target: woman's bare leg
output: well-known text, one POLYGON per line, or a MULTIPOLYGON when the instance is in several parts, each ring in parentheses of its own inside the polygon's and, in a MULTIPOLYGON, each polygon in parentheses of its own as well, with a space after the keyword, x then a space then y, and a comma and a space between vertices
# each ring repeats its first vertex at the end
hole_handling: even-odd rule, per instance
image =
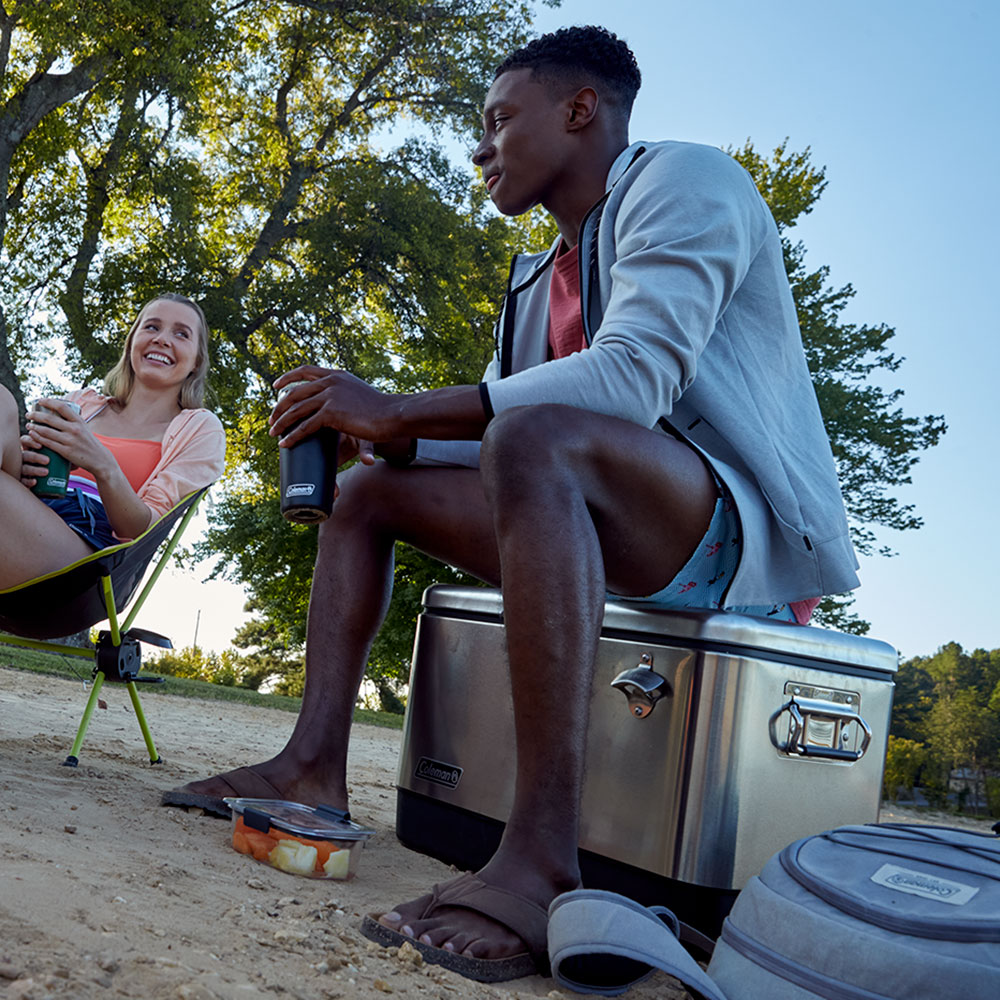
POLYGON ((12 396, 6 388, 0 387, 0 521, 4 525, 0 535, 0 591, 61 568, 94 551, 64 521, 20 483, 21 458, 17 409, 12 396))

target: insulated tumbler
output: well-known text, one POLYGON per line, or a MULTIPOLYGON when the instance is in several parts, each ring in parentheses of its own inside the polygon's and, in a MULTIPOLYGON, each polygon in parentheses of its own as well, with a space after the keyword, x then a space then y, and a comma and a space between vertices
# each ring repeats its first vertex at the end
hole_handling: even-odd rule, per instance
MULTIPOLYGON (((42 446, 37 450, 48 457, 49 461, 46 474, 38 477, 35 484, 31 489, 38 496, 62 496, 67 493, 70 467, 70 462, 65 458, 47 447, 42 446)), ((60 401, 79 415, 80 407, 77 403, 60 398, 60 401)), ((52 411, 36 402, 35 407, 36 411, 52 411)))
MULTIPOLYGON (((279 449, 281 512, 285 519, 299 523, 314 523, 327 519, 332 511, 336 479, 339 432, 329 428, 324 428, 305 438, 292 447, 279 449)), ((284 387, 278 399, 303 382, 297 382, 284 387)))

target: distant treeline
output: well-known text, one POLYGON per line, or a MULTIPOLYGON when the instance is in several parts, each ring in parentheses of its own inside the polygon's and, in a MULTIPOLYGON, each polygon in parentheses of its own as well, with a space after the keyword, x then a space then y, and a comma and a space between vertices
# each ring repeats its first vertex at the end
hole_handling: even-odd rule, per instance
POLYGON ((903 663, 897 675, 885 776, 885 794, 892 800, 912 794, 916 786, 931 806, 955 805, 960 811, 986 812, 991 816, 1000 817, 1000 649, 966 652, 954 641, 940 648, 934 656, 914 658, 903 663))

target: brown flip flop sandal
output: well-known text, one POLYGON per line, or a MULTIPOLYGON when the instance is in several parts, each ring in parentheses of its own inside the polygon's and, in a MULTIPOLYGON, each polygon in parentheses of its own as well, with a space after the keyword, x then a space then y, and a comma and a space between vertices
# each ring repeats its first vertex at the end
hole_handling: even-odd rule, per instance
POLYGON ((504 958, 486 959, 467 956, 430 945, 391 929, 380 923, 376 914, 365 916, 360 929, 364 936, 386 947, 397 947, 408 944, 421 953, 426 962, 452 970, 465 977, 480 982, 502 982, 534 974, 549 975, 547 951, 547 910, 536 903, 507 889, 487 884, 475 874, 467 873, 459 878, 433 887, 431 898, 418 919, 425 919, 441 907, 461 907, 486 916, 509 929, 520 937, 527 947, 525 952, 504 958))
MULTIPOLYGON (((285 796, 251 766, 244 766, 219 775, 217 779, 225 782, 232 791, 224 797, 237 797, 271 799, 283 800, 285 796)), ((166 806, 193 807, 201 808, 210 815, 229 820, 232 812, 222 796, 214 796, 188 790, 188 784, 162 792, 161 805, 166 806)))

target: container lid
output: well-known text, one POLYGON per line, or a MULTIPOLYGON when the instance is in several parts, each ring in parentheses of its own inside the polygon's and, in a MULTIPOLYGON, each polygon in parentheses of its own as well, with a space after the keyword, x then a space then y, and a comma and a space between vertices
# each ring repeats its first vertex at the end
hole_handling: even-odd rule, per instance
POLYGON ((327 805, 311 806, 284 800, 226 797, 225 801, 233 811, 243 816, 245 825, 265 832, 271 826, 295 835, 320 840, 365 841, 375 834, 376 830, 363 827, 351 820, 349 812, 327 805))
MULTIPOLYGON (((733 612, 703 609, 666 609, 647 604, 622 600, 607 600, 602 632, 623 637, 634 633, 645 638, 660 637, 670 644, 692 647, 729 648, 743 655, 759 652, 771 657, 793 657, 889 674, 897 670, 899 657, 895 648, 882 641, 821 628, 774 621, 733 612)), ((434 584, 423 593, 424 612, 443 617, 452 616, 502 624, 503 606, 501 591, 489 588, 434 584)))
POLYGON ((951 942, 1000 942, 1000 839, 988 834, 957 828, 903 824, 872 824, 865 826, 846 826, 794 842, 777 855, 780 865, 796 882, 830 905, 855 918, 896 933, 951 942))

